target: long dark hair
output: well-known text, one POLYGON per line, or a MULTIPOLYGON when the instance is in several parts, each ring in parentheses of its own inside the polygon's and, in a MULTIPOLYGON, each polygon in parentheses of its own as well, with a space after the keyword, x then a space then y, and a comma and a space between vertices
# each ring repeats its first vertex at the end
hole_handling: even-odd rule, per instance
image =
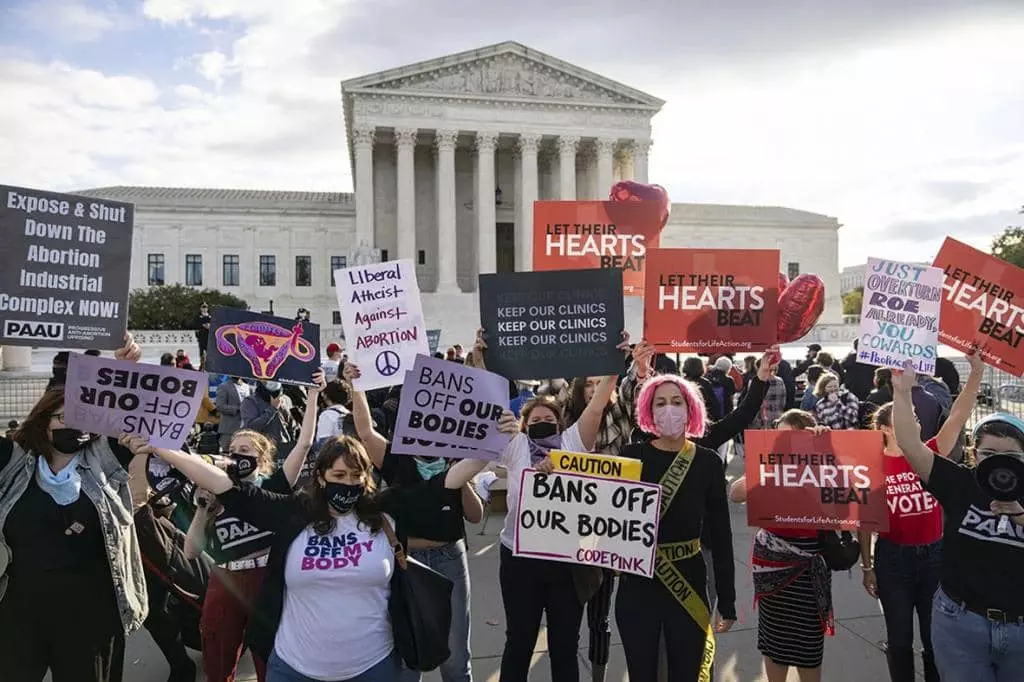
MULTIPOLYGON (((587 403, 584 392, 589 378, 587 375, 580 377, 575 377, 570 384, 569 396, 565 408, 565 418, 568 423, 574 423, 579 420, 586 407, 587 403)), ((608 404, 603 407, 606 413, 617 401, 617 396, 614 390, 608 404)))
POLYGON ((26 451, 41 456, 49 460, 54 452, 48 432, 49 426, 52 416, 63 408, 65 392, 63 386, 58 386, 45 391, 41 398, 35 404, 29 414, 14 433, 12 439, 26 451))
POLYGON ((323 442, 316 461, 314 473, 300 495, 303 499, 306 512, 316 533, 320 535, 332 533, 336 525, 336 518, 332 515, 322 485, 326 472, 330 470, 338 459, 343 459, 345 465, 363 475, 365 493, 356 504, 354 511, 360 524, 365 526, 375 535, 383 526, 383 517, 378 507, 376 497, 376 484, 373 477, 373 468, 371 460, 360 442, 356 439, 349 436, 339 436, 323 442))

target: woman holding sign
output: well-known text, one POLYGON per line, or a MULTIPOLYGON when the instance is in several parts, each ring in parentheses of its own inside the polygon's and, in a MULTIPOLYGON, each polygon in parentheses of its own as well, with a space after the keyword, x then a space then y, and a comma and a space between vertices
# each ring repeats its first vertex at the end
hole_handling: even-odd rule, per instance
MULTIPOLYGON (((911 394, 917 378, 911 362, 901 371, 893 371, 893 424, 898 446, 912 469, 944 509, 944 522, 939 587, 932 600, 931 641, 938 673, 944 681, 1007 682, 1020 680, 1024 666, 1024 509, 1021 503, 1024 498, 1024 420, 1009 414, 995 413, 976 423, 973 433, 975 468, 958 465, 920 441, 920 428, 915 419, 911 394)), ((961 394, 971 400, 976 393, 969 384, 961 394)), ((972 365, 971 382, 977 379, 972 365)))
MULTIPOLYGON (((552 465, 549 454, 553 449, 574 452, 589 452, 593 450, 618 379, 616 375, 602 377, 576 422, 566 428, 564 411, 554 398, 546 396, 529 399, 521 409, 520 432, 508 443, 499 460, 507 469, 507 511, 501 535, 499 577, 507 625, 500 677, 503 682, 527 682, 542 617, 546 615, 549 650, 553 680, 571 682, 579 680, 578 643, 584 603, 594 596, 595 586, 583 578, 587 568, 554 561, 514 556, 513 545, 518 512, 522 472, 530 467, 551 471, 552 465)), ((483 369, 487 345, 480 329, 473 355, 483 369)), ((628 351, 628 335, 623 331, 624 342, 618 348, 624 352, 628 351)))
MULTIPOLYGON (((211 492, 201 489, 196 492, 196 510, 186 537, 185 552, 187 559, 194 559, 205 552, 216 564, 211 572, 200 623, 204 674, 209 682, 220 682, 234 677, 238 661, 244 651, 244 634, 261 587, 273 536, 271 532, 227 512, 211 492)), ((320 369, 313 376, 314 386, 308 389, 304 419, 298 439, 281 468, 275 471, 276 446, 270 438, 253 430, 237 430, 231 437, 225 472, 233 480, 284 494, 289 493, 297 481, 313 441, 317 417, 317 396, 324 386, 324 373, 320 369)), ((254 665, 260 682, 266 678, 265 660, 254 655, 254 665)))
MULTIPOLYGON (((762 528, 756 532, 752 553, 753 579, 758 616, 757 645, 763 656, 768 682, 786 682, 790 667, 796 667, 800 682, 818 682, 821 678, 825 634, 834 635, 831 588, 831 573, 822 556, 818 530, 805 530, 790 528, 762 528)), ((828 430, 827 426, 819 426, 810 412, 793 409, 782 414, 777 423, 777 430, 808 430, 819 434, 828 430)), ((730 490, 730 500, 740 503, 747 501, 746 476, 735 480, 730 490)))
MULTIPOLYGON (((127 470, 135 454, 116 439, 94 436, 65 426, 64 389, 60 387, 46 391, 11 438, 0 438, 0 675, 5 681, 40 682, 49 671, 54 682, 119 682, 122 678, 126 635, 140 628, 147 614, 147 593, 139 544, 133 524, 133 503, 127 470)), ((141 353, 130 334, 115 358, 137 362, 141 353)))
MULTIPOLYGON (((271 682, 398 682, 401 672, 389 618, 390 580, 395 568, 395 554, 387 528, 393 523, 385 511, 400 525, 408 521, 404 489, 398 487, 377 495, 369 456, 358 441, 348 436, 329 440, 320 451, 311 480, 300 492, 284 496, 248 483, 234 481, 226 472, 198 457, 175 451, 157 450, 157 454, 203 488, 213 492, 229 514, 275 533, 257 608, 260 617, 250 620, 245 638, 254 654, 268 661, 266 678, 271 682)), ((450 468, 442 480, 445 489, 458 490, 486 465, 484 461, 462 460, 450 468)), ((510 432, 516 425, 510 414, 503 416, 499 428, 510 432)))
POLYGON ((637 422, 641 429, 655 436, 651 441, 626 447, 621 454, 638 459, 643 463, 641 480, 662 485, 658 548, 653 579, 623 573, 616 600, 616 618, 622 638, 630 679, 639 682, 652 682, 657 679, 659 642, 665 637, 669 682, 710 681, 714 652, 713 632, 727 632, 736 619, 733 552, 723 466, 716 452, 689 440, 704 435, 707 418, 701 393, 695 385, 675 375, 660 375, 646 382, 637 399, 637 422), (713 624, 708 603, 706 567, 701 552, 701 529, 708 526, 718 593, 718 613, 713 624))
MULTIPOLYGON (((343 378, 349 382, 353 416, 357 433, 375 467, 389 487, 401 487, 408 511, 400 531, 407 539, 410 556, 452 580, 452 623, 449 642, 451 656, 439 667, 444 682, 468 682, 472 679, 470 637, 470 581, 466 551, 464 519, 476 524, 482 519, 483 505, 469 481, 460 488, 452 489, 445 486, 450 465, 454 461, 439 457, 413 456, 391 453, 391 442, 376 430, 366 394, 351 387, 353 381, 361 376, 359 368, 347 362, 343 369, 343 378)), ((403 678, 407 682, 420 680, 420 673, 406 670, 403 678)))

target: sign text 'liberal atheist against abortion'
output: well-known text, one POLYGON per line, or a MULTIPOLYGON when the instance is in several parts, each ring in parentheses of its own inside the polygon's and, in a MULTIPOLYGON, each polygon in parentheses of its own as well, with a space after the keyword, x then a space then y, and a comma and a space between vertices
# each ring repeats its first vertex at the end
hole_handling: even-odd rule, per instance
POLYGON ((616 268, 600 269, 479 275, 480 318, 488 346, 484 359, 488 370, 511 379, 537 379, 618 374, 623 370, 624 356, 615 347, 621 343, 624 318, 621 269, 616 268))
POLYGON ((349 360, 360 368, 361 377, 352 382, 357 390, 366 391, 403 383, 406 372, 412 369, 417 355, 428 353, 428 336, 423 317, 421 300, 415 268, 411 260, 406 259, 339 269, 334 272, 340 312, 349 360))
POLYGON ((6 345, 114 350, 122 346, 127 323, 134 210, 133 204, 0 185, 0 302, 1 342, 6 345))
POLYGON ((762 351, 775 344, 777 339, 779 250, 688 249, 659 249, 648 250, 644 304, 644 338, 661 352, 718 353, 762 351))

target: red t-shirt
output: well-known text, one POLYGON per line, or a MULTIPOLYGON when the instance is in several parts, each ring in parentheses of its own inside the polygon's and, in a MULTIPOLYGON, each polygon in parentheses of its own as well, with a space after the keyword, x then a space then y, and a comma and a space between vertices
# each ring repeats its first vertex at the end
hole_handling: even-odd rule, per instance
MULTIPOLYGON (((900 545, 928 545, 942 538, 942 510, 936 499, 924 489, 918 476, 913 470, 904 456, 884 456, 886 483, 886 500, 889 511, 889 532, 878 534, 889 541, 900 545)), ((937 441, 933 438, 925 444, 938 454, 937 441)))

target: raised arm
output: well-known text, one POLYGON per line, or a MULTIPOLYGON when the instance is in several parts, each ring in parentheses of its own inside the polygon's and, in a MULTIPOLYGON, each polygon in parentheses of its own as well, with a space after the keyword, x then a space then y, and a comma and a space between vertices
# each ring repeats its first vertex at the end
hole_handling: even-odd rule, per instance
POLYGON ((721 420, 708 424, 705 434, 698 442, 709 449, 715 449, 736 437, 753 422, 762 406, 777 364, 771 363, 775 358, 772 352, 778 349, 770 349, 762 355, 756 376, 751 379, 745 395, 735 409, 727 413, 721 420))
POLYGON ((981 383, 984 367, 980 352, 976 348, 968 358, 971 368, 968 380, 952 405, 950 413, 947 419, 940 429, 936 437, 939 453, 947 457, 956 446, 961 432, 965 426, 975 406, 977 393, 981 383))
POLYGON ((348 385, 352 406, 352 414, 357 434, 373 463, 378 470, 383 468, 389 441, 374 428, 371 412, 365 393, 354 388, 353 380, 360 377, 360 371, 358 367, 346 361, 343 371, 343 376, 348 385))
MULTIPOLYGON (((445 487, 452 490, 458 490, 470 481, 491 462, 487 460, 461 459, 449 468, 445 480, 445 487)), ((505 409, 498 423, 498 431, 512 435, 518 432, 518 421, 510 410, 505 409)))
POLYGON ((307 456, 312 446, 316 430, 318 411, 317 407, 318 397, 326 384, 323 371, 318 369, 313 376, 314 386, 307 389, 306 404, 304 416, 300 431, 296 443, 283 464, 282 469, 290 487, 294 487, 298 479, 307 456))
POLYGON ((923 482, 927 484, 933 467, 935 455, 920 439, 920 430, 914 415, 911 394, 913 386, 916 384, 915 371, 912 364, 909 360, 902 371, 894 369, 892 373, 893 387, 893 424, 897 442, 907 461, 923 482))
MULTIPOLYGON (((604 417, 604 410, 610 400, 618 381, 618 374, 602 377, 591 398, 577 422, 580 438, 587 451, 592 451, 596 443, 604 417)), ((629 347, 627 333, 624 329, 621 333, 623 339, 617 347, 622 352, 626 352, 629 347)))
POLYGON ((207 490, 216 495, 223 493, 234 487, 234 483, 227 473, 203 457, 191 455, 180 451, 154 448, 153 452, 171 466, 179 471, 199 487, 207 490))

